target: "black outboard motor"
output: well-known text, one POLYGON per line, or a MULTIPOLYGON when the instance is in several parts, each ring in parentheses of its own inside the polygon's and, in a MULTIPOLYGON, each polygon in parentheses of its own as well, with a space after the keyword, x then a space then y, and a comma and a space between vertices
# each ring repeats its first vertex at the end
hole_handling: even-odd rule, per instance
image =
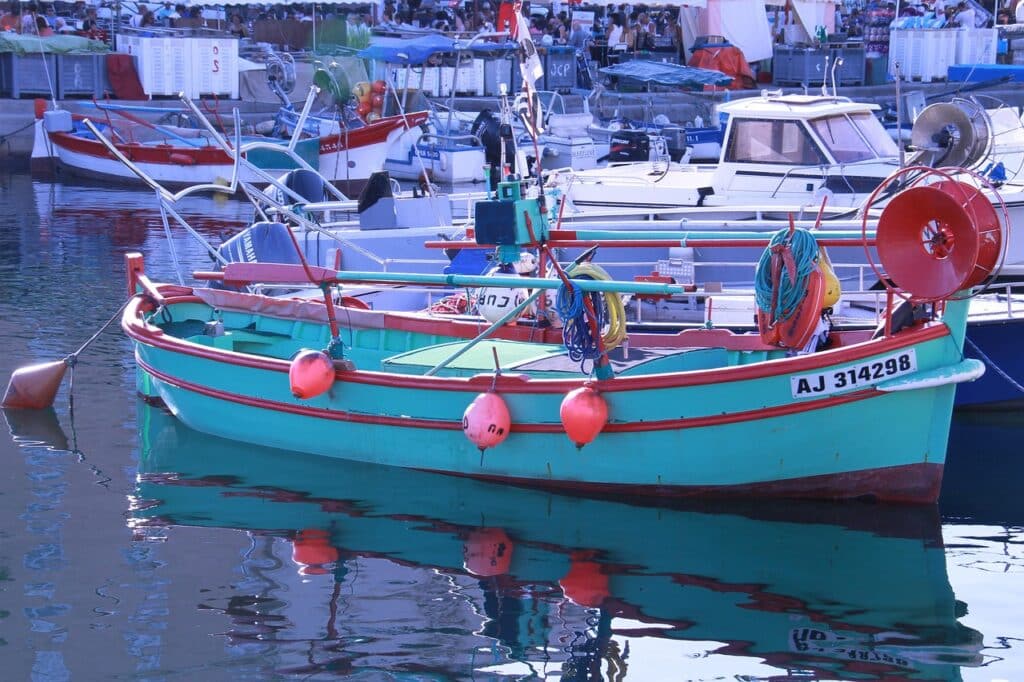
MULTIPOLYGON (((228 263, 271 263, 300 264, 301 260, 297 253, 288 227, 280 222, 256 222, 224 242, 216 250, 228 263)), ((212 281, 209 288, 239 290, 239 287, 228 286, 216 281, 212 281)), ((218 262, 217 270, 221 269, 218 262)))
POLYGON ((606 159, 609 163, 646 161, 650 159, 651 140, 646 132, 635 130, 620 130, 613 133, 609 140, 609 152, 606 159))
POLYGON ((390 176, 387 171, 376 171, 371 174, 367 182, 360 193, 357 206, 359 213, 362 213, 374 206, 380 199, 393 197, 390 176))
POLYGON ((511 125, 502 123, 497 115, 492 111, 485 108, 478 115, 471 127, 471 133, 480 139, 485 151, 485 161, 491 166, 491 186, 494 187, 500 179, 501 167, 508 164, 513 174, 515 171, 515 150, 513 133, 511 125), (505 159, 501 158, 501 148, 503 139, 505 147, 505 159))
MULTIPOLYGON (((286 173, 282 180, 282 184, 310 203, 324 201, 329 197, 324 179, 318 173, 305 169, 295 169, 286 173)), ((286 197, 284 203, 292 203, 292 197, 286 197)))

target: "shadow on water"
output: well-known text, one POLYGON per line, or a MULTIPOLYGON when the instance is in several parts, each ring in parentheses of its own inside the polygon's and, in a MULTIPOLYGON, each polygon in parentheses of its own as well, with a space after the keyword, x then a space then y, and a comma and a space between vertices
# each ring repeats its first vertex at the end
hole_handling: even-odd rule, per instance
POLYGON ((939 507, 944 519, 955 519, 995 525, 1024 525, 1024 497, 1020 493, 1020 481, 1024 479, 1024 459, 1021 455, 1024 441, 1024 411, 967 411, 955 413, 951 428, 939 507))
MULTIPOLYGON (((431 665, 457 678, 514 665, 536 672, 547 665, 560 668, 564 679, 582 680, 644 666, 643 656, 657 645, 702 652, 686 665, 705 670, 755 665, 774 679, 960 679, 959 667, 981 665, 982 635, 958 622, 966 607, 955 600, 946 572, 939 518, 935 507, 774 502, 648 506, 575 497, 425 473, 315 457, 233 443, 191 431, 163 411, 140 403, 140 472, 128 522, 140 537, 181 527, 236 529, 250 534, 255 550, 239 569, 251 575, 260 564, 260 588, 250 597, 197 606, 218 611, 230 620, 228 639, 237 647, 248 641, 285 649, 304 641, 304 660, 281 656, 277 672, 369 671, 424 672, 416 655, 381 653, 409 648, 405 606, 386 601, 390 570, 430 569, 416 593, 459 596, 457 627, 449 628, 450 619, 431 619, 430 602, 417 604, 416 628, 450 635, 448 654, 431 665), (299 584, 327 580, 332 588, 307 604, 299 584), (372 563, 377 579, 359 572, 372 563), (321 612, 321 623, 301 622, 321 612), (303 638, 313 628, 322 634, 303 638)), ((167 561, 189 561, 183 553, 167 561)))

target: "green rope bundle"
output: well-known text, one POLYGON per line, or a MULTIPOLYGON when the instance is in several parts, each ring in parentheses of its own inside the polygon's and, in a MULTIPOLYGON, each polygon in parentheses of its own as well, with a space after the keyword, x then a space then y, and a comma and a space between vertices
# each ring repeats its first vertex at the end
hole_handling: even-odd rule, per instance
POLYGON ((819 252, 816 240, 812 233, 804 229, 793 230, 791 239, 789 227, 775 233, 760 259, 755 272, 755 288, 757 305, 763 311, 770 314, 772 321, 783 321, 791 317, 806 293, 808 286, 808 277, 816 266, 819 252), (773 257, 782 258, 782 248, 787 246, 792 254, 795 267, 795 274, 791 280, 789 269, 782 262, 777 297, 773 310, 772 303, 773 294, 772 265, 773 257))

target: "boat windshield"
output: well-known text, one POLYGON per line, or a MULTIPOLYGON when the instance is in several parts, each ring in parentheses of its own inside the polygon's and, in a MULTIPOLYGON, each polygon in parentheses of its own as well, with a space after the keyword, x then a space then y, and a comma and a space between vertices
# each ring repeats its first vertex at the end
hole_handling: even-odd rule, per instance
POLYGON ((812 128, 836 161, 840 163, 849 163, 876 158, 874 151, 858 131, 852 121, 844 115, 836 115, 812 120, 810 124, 812 128))
POLYGON ((850 115, 851 119, 880 158, 893 158, 899 156, 899 150, 895 142, 878 119, 871 113, 866 112, 850 115))
POLYGON ((826 163, 825 158, 800 122, 789 120, 767 120, 734 118, 730 126, 731 131, 724 158, 728 162, 768 164, 803 165, 821 165, 826 163))
POLYGON ((838 163, 847 163, 882 158, 891 158, 898 155, 898 151, 894 143, 884 129, 870 113, 848 115, 842 114, 811 120, 810 125, 838 163))

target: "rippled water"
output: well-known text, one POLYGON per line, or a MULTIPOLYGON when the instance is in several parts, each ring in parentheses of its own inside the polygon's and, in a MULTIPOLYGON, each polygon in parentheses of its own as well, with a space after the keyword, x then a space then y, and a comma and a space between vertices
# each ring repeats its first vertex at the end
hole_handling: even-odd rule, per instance
MULTIPOLYGON (((74 373, 74 415, 70 413, 67 381, 53 413, 6 413, 12 437, 0 439, 0 655, 4 679, 266 679, 469 680, 537 677, 622 680, 822 679, 1023 680, 1024 502, 1020 493, 1024 416, 1012 413, 958 415, 954 423, 945 487, 939 508, 854 504, 696 503, 672 507, 580 498, 261 449, 197 434, 135 398, 131 347, 114 327, 87 350, 74 373)), ((154 198, 147 192, 36 183, 19 175, 0 177, 0 366, 4 378, 17 365, 66 356, 114 314, 124 298, 123 253, 141 250, 155 279, 176 277, 154 198)), ((233 201, 195 200, 183 208, 211 240, 242 225, 249 211, 233 201)), ((207 267, 209 260, 189 237, 175 231, 175 250, 184 270, 207 267)))

